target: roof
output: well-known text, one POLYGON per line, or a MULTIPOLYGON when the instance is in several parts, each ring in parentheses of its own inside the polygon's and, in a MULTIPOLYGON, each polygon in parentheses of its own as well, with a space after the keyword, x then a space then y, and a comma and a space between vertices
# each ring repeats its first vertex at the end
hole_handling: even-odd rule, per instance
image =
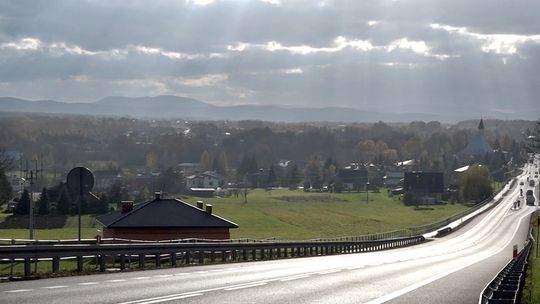
POLYGON ((484 154, 489 153, 493 152, 493 151, 492 147, 488 144, 484 136, 482 131, 480 129, 475 135, 468 144, 462 151, 461 153, 463 154, 470 155, 486 155, 484 154))
POLYGON ((143 227, 150 228, 238 228, 238 225, 232 222, 213 214, 208 213, 198 208, 178 199, 155 199, 148 202, 136 205, 132 211, 124 213, 117 211, 97 217, 97 221, 108 228, 139 228, 143 227))
POLYGON ((468 170, 470 166, 468 165, 461 167, 454 170, 454 172, 460 173, 464 172, 468 170))

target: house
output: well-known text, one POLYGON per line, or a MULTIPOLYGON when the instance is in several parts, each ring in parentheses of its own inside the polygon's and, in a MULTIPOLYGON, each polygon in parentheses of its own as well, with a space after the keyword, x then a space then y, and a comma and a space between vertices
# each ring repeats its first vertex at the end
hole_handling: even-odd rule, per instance
POLYGON ((183 173, 184 176, 188 176, 193 175, 199 172, 201 167, 199 163, 181 163, 177 165, 177 167, 178 171, 183 173))
POLYGON ((360 165, 356 163, 352 163, 347 166, 343 168, 339 169, 335 177, 336 184, 342 184, 342 191, 359 191, 366 188, 369 176, 368 171, 365 167, 360 165))
POLYGON ((388 188, 395 188, 395 187, 403 185, 404 173, 405 172, 397 171, 387 171, 385 176, 383 177, 384 181, 384 185, 388 188))
POLYGON ((442 195, 444 191, 443 176, 443 172, 404 172, 404 188, 405 194, 409 195, 411 201, 417 203, 428 204, 437 203, 442 201, 442 195))
POLYGON ((216 189, 223 186, 225 182, 225 178, 219 174, 214 171, 206 171, 202 173, 189 176, 186 179, 186 189, 197 188, 211 188, 216 189))
POLYGON ((238 228, 238 225, 212 213, 212 206, 208 204, 204 207, 202 201, 197 202, 197 207, 191 205, 178 199, 161 198, 161 194, 157 192, 154 200, 134 206, 131 202, 126 202, 120 210, 97 217, 97 222, 101 227, 101 236, 105 238, 117 238, 139 240, 171 240, 191 238, 212 239, 230 239, 230 229, 238 228))

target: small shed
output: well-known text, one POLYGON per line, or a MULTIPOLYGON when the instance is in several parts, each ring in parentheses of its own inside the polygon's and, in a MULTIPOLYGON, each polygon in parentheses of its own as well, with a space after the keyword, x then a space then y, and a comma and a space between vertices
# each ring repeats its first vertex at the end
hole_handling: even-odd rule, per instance
POLYGON ((101 237, 106 238, 117 238, 139 240, 170 240, 191 238, 212 239, 230 239, 230 229, 239 227, 235 223, 218 216, 212 213, 212 205, 203 206, 203 202, 198 202, 196 207, 177 199, 161 198, 161 194, 157 194, 154 200, 134 206, 128 202, 119 210, 96 218, 98 223, 101 227, 101 237))

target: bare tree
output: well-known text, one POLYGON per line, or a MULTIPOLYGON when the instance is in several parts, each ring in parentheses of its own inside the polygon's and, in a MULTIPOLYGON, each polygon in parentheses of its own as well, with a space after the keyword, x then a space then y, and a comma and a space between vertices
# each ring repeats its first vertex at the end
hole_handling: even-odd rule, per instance
POLYGON ((0 171, 5 172, 10 169, 13 163, 13 158, 9 156, 4 148, 0 148, 0 171))
POLYGON ((528 152, 535 153, 540 153, 540 119, 538 119, 535 125, 535 129, 531 132, 533 133, 528 136, 527 149, 528 147, 528 152))

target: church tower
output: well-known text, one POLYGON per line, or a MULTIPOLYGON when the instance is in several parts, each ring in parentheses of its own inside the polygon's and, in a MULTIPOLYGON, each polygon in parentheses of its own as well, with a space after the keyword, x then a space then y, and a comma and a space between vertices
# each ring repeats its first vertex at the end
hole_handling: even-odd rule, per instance
POLYGON ((485 139, 484 130, 485 128, 484 123, 482 118, 479 123, 477 132, 469 142, 468 144, 459 154, 470 156, 483 156, 487 153, 492 153, 493 149, 485 139))

